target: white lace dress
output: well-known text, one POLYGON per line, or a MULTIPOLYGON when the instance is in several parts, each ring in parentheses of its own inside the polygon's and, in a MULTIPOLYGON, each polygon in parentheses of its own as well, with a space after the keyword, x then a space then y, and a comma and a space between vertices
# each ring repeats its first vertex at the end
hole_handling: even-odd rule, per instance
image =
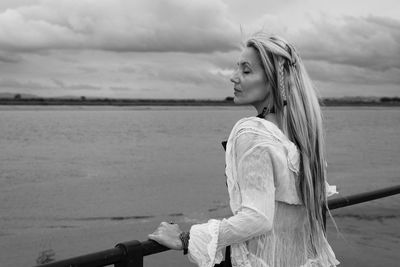
POLYGON ((305 209, 299 196, 299 184, 298 177, 300 156, 296 147, 280 130, 277 126, 266 120, 255 117, 250 117, 239 120, 232 130, 228 140, 226 151, 226 173, 231 209, 233 214, 230 218, 219 220, 211 219, 207 223, 194 225, 190 228, 189 259, 202 267, 210 267, 222 261, 225 247, 231 244, 231 256, 232 266, 261 267, 296 267, 335 266, 339 263, 321 230, 322 253, 316 256, 311 247, 309 236, 310 231, 305 209))

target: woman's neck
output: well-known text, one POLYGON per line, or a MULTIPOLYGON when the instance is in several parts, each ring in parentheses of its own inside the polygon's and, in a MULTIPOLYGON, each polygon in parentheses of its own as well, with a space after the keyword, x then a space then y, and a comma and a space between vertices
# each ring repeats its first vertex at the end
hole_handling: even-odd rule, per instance
POLYGON ((265 119, 273 123, 280 128, 278 122, 277 118, 275 113, 269 113, 266 117, 265 115, 265 119))
POLYGON ((282 129, 276 115, 276 113, 267 112, 267 113, 260 112, 257 117, 264 119, 274 124, 280 129, 282 130, 282 129))

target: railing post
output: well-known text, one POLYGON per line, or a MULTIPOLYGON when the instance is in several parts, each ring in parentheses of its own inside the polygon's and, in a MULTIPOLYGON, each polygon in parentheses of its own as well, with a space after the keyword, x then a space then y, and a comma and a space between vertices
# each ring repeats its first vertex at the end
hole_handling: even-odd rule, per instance
POLYGON ((114 265, 116 267, 143 267, 143 251, 142 247, 141 242, 140 242, 136 240, 132 240, 134 241, 130 241, 122 243, 117 244, 116 247, 119 248, 124 251, 124 255, 122 261, 114 265))

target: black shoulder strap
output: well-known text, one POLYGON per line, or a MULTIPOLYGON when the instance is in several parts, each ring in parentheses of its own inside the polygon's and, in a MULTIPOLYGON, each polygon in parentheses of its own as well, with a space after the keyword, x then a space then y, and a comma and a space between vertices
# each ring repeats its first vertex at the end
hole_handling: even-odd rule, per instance
MULTIPOLYGON (((224 261, 219 264, 218 264, 213 267, 232 267, 230 254, 231 247, 229 246, 227 246, 225 252, 225 257, 224 261)), ((226 149, 227 141, 222 141, 221 143, 225 151, 226 151, 226 149)))

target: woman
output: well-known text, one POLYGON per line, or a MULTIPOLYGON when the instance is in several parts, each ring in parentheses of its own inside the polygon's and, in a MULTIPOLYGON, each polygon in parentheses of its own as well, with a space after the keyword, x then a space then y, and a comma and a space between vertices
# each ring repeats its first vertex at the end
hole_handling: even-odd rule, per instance
POLYGON ((326 182, 326 169, 321 110, 315 93, 304 66, 293 46, 279 37, 258 33, 247 41, 231 79, 234 85, 234 101, 238 104, 249 104, 255 107, 259 116, 240 119, 233 128, 228 140, 226 150, 226 172, 232 217, 221 220, 210 220, 204 224, 193 225, 188 233, 181 232, 177 224, 162 223, 150 238, 172 249, 188 250, 190 260, 201 266, 213 266, 221 262, 225 248, 230 245, 230 257, 232 266, 272 266, 279 267, 334 266, 339 263, 327 241, 324 230, 322 208, 325 204, 329 188, 326 182))

